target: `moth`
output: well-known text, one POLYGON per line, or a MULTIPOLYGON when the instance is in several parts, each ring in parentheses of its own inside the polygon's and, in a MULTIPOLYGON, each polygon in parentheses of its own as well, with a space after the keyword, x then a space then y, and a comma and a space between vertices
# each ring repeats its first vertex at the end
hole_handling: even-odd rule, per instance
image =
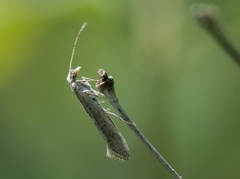
POLYGON ((90 79, 83 77, 81 79, 77 79, 81 68, 79 66, 74 69, 72 67, 72 63, 77 42, 79 36, 86 25, 85 22, 80 29, 75 40, 69 65, 69 70, 67 78, 68 84, 69 82, 70 87, 83 107, 90 117, 100 133, 106 143, 107 151, 107 156, 111 158, 122 160, 128 160, 130 156, 129 149, 126 141, 116 126, 111 119, 107 109, 102 106, 101 102, 97 100, 97 91, 94 90, 89 83, 90 79))

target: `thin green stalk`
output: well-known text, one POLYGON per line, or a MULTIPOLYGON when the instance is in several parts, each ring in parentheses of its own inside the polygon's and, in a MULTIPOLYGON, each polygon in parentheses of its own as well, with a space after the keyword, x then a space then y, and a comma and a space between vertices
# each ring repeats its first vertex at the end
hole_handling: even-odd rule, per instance
POLYGON ((194 13, 198 22, 203 26, 218 43, 232 58, 240 67, 240 53, 238 49, 228 37, 228 35, 222 29, 219 24, 218 20, 217 9, 215 6, 211 5, 197 5, 195 9, 194 7, 194 13))

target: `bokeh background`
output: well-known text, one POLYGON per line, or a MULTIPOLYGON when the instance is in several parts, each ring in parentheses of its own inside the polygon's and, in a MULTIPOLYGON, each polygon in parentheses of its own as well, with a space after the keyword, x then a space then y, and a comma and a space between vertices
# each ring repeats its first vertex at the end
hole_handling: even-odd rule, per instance
MULTIPOLYGON (((117 92, 121 103, 132 119, 160 152, 183 178, 206 179, 218 178, 222 179, 239 177, 240 145, 240 94, 240 69, 209 35, 195 21, 191 13, 191 7, 198 1, 188 0, 137 1, 83 0, 54 1, 40 0, 0 0, 0 179, 77 179, 81 178, 116 179, 139 179, 172 178, 127 126, 117 119, 113 119, 128 142, 132 158, 126 162, 120 162, 106 158, 105 144, 92 122, 72 92, 66 80, 69 62, 75 37, 83 22, 89 23, 81 35, 77 47, 73 66, 82 66, 81 75, 97 79, 97 68, 103 68, 115 78, 117 92)), ((203 2, 214 3, 219 7, 222 23, 232 39, 238 44, 240 40, 239 1, 212 0, 203 2)), ((109 107, 107 101, 104 106, 109 107)))

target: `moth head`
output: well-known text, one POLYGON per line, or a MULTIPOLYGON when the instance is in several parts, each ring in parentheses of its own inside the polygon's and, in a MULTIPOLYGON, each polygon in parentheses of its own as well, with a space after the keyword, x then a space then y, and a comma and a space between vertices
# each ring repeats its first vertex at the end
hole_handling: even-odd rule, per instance
POLYGON ((76 80, 81 68, 80 66, 74 69, 71 69, 69 72, 68 76, 67 77, 67 81, 70 83, 76 80))

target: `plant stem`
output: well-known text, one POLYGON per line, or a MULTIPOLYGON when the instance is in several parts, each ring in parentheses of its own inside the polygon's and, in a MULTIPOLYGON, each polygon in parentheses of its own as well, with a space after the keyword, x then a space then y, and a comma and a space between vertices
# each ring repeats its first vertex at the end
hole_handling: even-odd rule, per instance
POLYGON ((220 27, 218 20, 216 7, 215 7, 212 5, 198 5, 195 11, 195 7, 194 9, 196 16, 197 21, 209 32, 218 43, 232 58, 240 67, 240 54, 238 50, 220 27))
POLYGON ((98 72, 102 79, 97 82, 96 87, 102 94, 104 94, 107 99, 120 116, 126 123, 130 128, 141 140, 156 158, 166 169, 170 174, 174 176, 174 178, 178 179, 182 179, 182 178, 171 166, 164 158, 154 147, 148 140, 141 132, 137 127, 135 124, 129 117, 125 111, 119 103, 119 102, 116 95, 114 87, 114 82, 113 77, 107 75, 107 74, 103 69, 99 69, 98 72))

